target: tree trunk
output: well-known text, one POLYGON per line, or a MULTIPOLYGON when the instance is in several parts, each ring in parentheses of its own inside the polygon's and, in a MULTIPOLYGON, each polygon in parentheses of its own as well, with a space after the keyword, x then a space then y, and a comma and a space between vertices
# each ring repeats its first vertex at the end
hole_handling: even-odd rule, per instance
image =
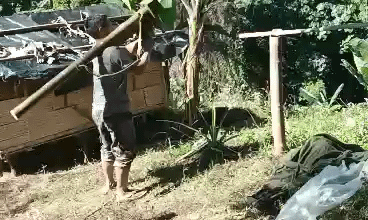
POLYGON ((198 41, 200 33, 197 12, 195 12, 190 16, 189 29, 190 29, 189 34, 190 43, 187 56, 185 69, 186 75, 186 82, 187 80, 186 89, 186 93, 188 100, 186 104, 186 110, 188 122, 191 126, 193 123, 196 116, 199 103, 199 96, 198 92, 199 80, 199 58, 197 52, 198 45, 199 41, 198 41))

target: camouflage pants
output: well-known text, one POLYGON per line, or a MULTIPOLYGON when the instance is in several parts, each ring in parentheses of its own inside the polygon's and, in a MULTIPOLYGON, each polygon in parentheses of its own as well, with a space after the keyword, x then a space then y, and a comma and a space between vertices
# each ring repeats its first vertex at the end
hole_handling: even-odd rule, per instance
POLYGON ((131 113, 126 113, 114 114, 105 118, 103 110, 93 110, 92 115, 94 122, 96 125, 100 135, 101 147, 101 161, 110 161, 114 162, 114 166, 122 167, 129 166, 132 162, 136 155, 135 153, 136 143, 135 128, 132 119, 131 113))

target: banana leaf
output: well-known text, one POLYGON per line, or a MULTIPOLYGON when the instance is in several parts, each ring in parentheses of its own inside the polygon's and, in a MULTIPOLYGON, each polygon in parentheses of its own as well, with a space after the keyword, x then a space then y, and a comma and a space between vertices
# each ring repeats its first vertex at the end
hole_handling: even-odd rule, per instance
POLYGON ((366 89, 368 90, 367 86, 368 84, 368 41, 357 38, 352 38, 348 43, 348 45, 354 57, 354 61, 360 78, 363 79, 366 89))

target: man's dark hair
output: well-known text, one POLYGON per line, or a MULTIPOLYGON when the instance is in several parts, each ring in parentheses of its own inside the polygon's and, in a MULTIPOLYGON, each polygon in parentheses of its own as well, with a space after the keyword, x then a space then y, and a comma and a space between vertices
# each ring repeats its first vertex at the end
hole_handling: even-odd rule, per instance
POLYGON ((106 15, 102 14, 98 15, 95 15, 91 17, 89 17, 85 20, 84 24, 86 32, 94 38, 96 39, 100 39, 105 37, 110 33, 112 28, 111 24, 106 15))

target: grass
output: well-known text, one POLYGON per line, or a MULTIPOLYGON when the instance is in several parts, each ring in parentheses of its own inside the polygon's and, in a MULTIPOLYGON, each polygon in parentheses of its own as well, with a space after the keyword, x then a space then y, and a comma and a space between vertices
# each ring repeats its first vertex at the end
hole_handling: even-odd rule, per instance
MULTIPOLYGON (((8 177, 0 178, 0 218, 7 219, 159 219, 267 219, 267 217, 244 207, 238 207, 240 201, 264 184, 270 176, 277 161, 273 160, 270 153, 272 145, 271 130, 271 124, 268 122, 263 125, 241 130, 238 137, 224 144, 242 153, 242 158, 235 160, 226 160, 221 164, 215 164, 203 172, 198 172, 198 165, 189 161, 178 162, 177 159, 191 151, 194 140, 180 143, 176 145, 159 145, 141 152, 133 163, 129 183, 134 188, 146 188, 149 192, 142 198, 134 201, 119 203, 115 202, 113 193, 103 196, 99 195, 98 190, 103 186, 103 177, 99 162, 76 166, 67 171, 29 175, 23 175, 15 179, 8 177)), ((286 111, 286 121, 287 145, 289 149, 301 146, 306 139, 317 133, 328 133, 345 142, 357 144, 367 149, 367 116, 368 111, 367 104, 352 104, 347 106, 333 107, 316 106, 304 107, 295 107, 286 111)), ((324 215, 321 219, 364 219, 368 209, 366 202, 368 191, 365 185, 355 196, 324 215)), ((254 104, 253 109, 258 108, 254 104)))
POLYGON ((351 198, 346 201, 345 201, 339 206, 333 209, 328 211, 322 215, 319 219, 322 220, 327 220, 332 219, 336 220, 351 219, 368 219, 368 208, 367 204, 368 194, 368 187, 367 185, 363 185, 363 187, 351 198))
POLYGON ((5 178, 7 183, 27 183, 26 190, 15 194, 13 190, 4 193, 7 198, 16 198, 25 197, 27 201, 27 207, 23 210, 16 210, 12 212, 3 212, 3 217, 11 219, 83 219, 88 216, 88 219, 140 219, 158 219, 163 216, 176 216, 176 219, 243 219, 246 214, 246 210, 241 211, 233 209, 231 204, 235 203, 248 194, 249 190, 255 190, 268 178, 272 165, 270 157, 257 156, 252 158, 244 158, 237 161, 228 161, 221 165, 215 165, 209 170, 202 173, 197 173, 196 168, 186 164, 176 164, 175 159, 189 150, 185 144, 177 148, 161 150, 148 150, 134 161, 129 182, 133 188, 142 188, 147 187, 151 189, 145 197, 136 201, 119 204, 115 202, 113 192, 106 196, 100 196, 97 191, 103 184, 103 179, 99 163, 93 163, 83 166, 77 166, 68 171, 33 175, 24 175, 20 179, 5 178))
POLYGON ((334 136, 343 142, 355 144, 362 146, 364 149, 368 149, 368 132, 367 125, 368 127, 367 105, 365 102, 360 104, 351 104, 347 107, 342 107, 329 108, 320 106, 302 107, 297 108, 293 111, 289 111, 286 120, 286 132, 288 149, 296 148, 302 144, 304 140, 317 133, 328 133, 334 136))

